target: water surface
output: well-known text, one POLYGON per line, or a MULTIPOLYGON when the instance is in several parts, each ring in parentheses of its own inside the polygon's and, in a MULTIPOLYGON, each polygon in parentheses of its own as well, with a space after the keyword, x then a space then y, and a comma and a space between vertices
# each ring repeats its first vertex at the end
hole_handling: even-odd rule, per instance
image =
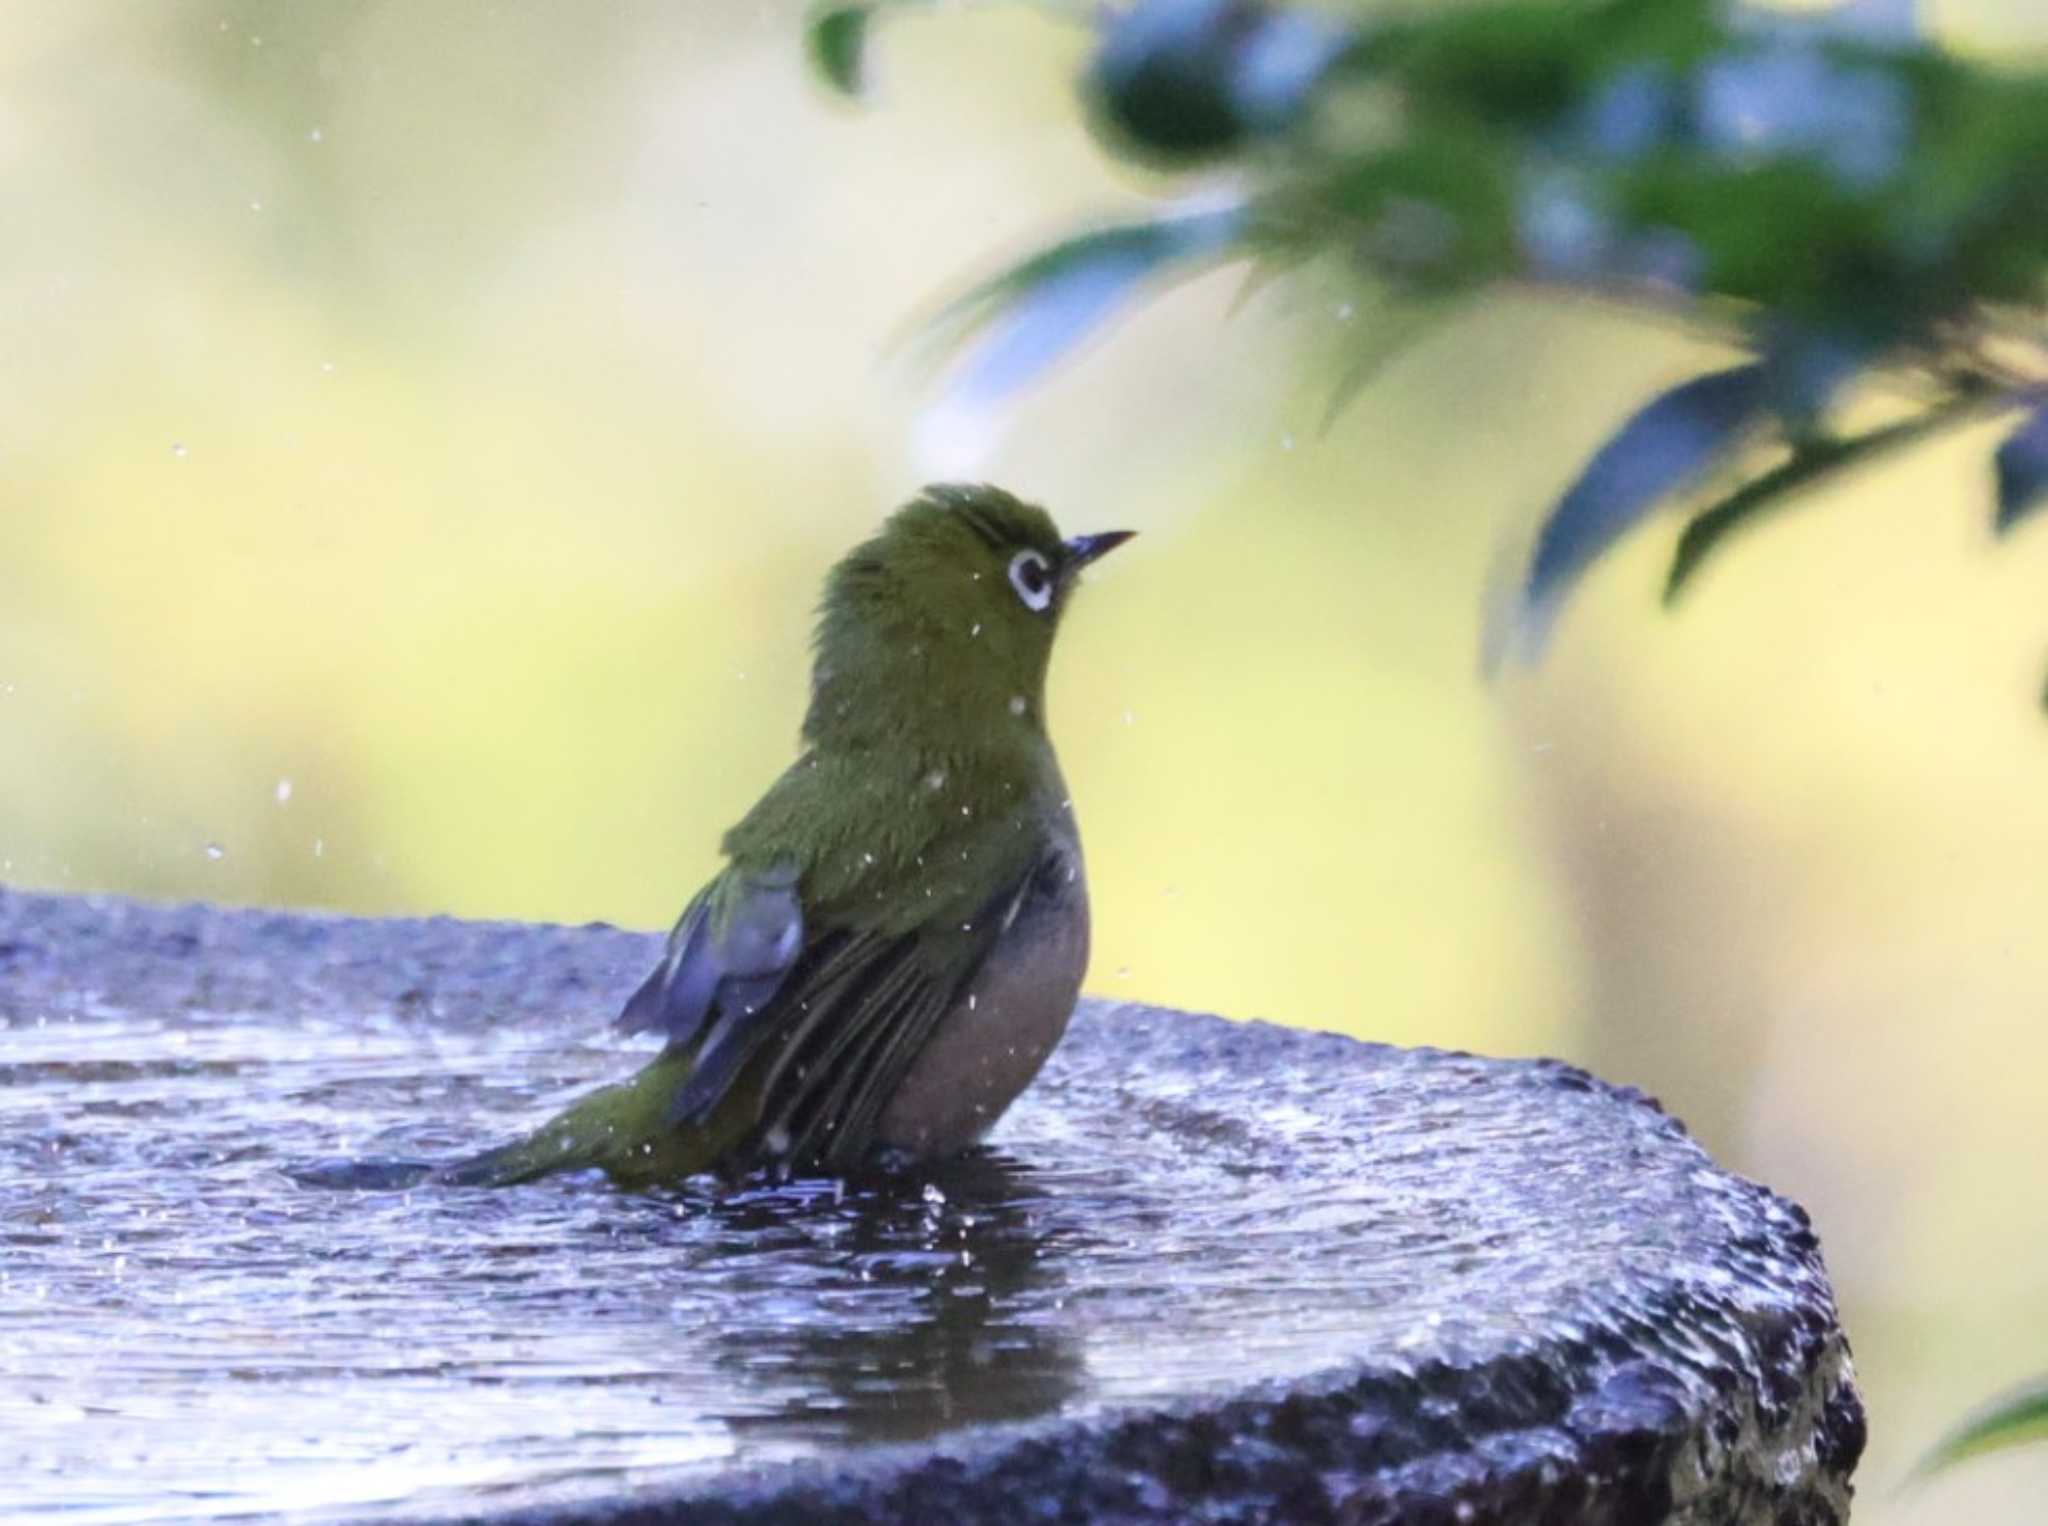
POLYGON ((583 1177, 515 1189, 340 1193, 300 1187, 283 1168, 333 1154, 450 1155, 528 1124, 584 1085, 620 1075, 638 1056, 601 1038, 565 1044, 537 1033, 447 1033, 394 1020, 297 1025, 186 1015, 174 1020, 115 1015, 23 1024, 0 1035, 0 1467, 15 1515, 103 1523, 283 1512, 308 1518, 564 1481, 626 1480, 649 1471, 730 1466, 1111 1402, 1325 1358, 1330 1309, 1312 1257, 1266 1261, 1254 1235, 1225 1254, 1221 1232, 1262 1212, 1255 1183, 1204 1181, 1205 1209, 1172 1153, 1113 1146, 1043 1096, 1017 1109, 995 1153, 915 1182, 630 1195, 583 1177), (1186 1324, 1192 1294, 1213 1339, 1186 1324), (1174 1305, 1172 1340, 1155 1305, 1174 1305))
POLYGON ((333 1156, 449 1157, 528 1128, 585 1087, 629 1073, 646 1052, 609 1037, 604 1020, 655 944, 617 931, 353 923, 0 897, 0 1469, 9 1517, 84 1525, 276 1515, 311 1521, 523 1504, 955 1434, 975 1424, 1069 1416, 1374 1360, 1399 1364, 1538 1338, 1579 1298, 1610 1301, 1632 1263, 1659 1277, 1686 1270, 1694 1229, 1749 1203, 1652 1113, 1552 1072, 1094 1003, 985 1154, 919 1180, 642 1194, 579 1176, 518 1188, 337 1193, 300 1186, 288 1169, 333 1156), (1647 1164, 1589 1195, 1586 1172, 1635 1157, 1647 1164))

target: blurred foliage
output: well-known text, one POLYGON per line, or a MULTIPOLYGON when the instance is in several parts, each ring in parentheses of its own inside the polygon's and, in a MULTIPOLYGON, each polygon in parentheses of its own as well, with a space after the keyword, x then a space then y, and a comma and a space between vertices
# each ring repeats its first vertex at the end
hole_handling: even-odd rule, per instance
POLYGON ((2048 1441, 2048 1378, 2043 1378, 1995 1402, 1951 1432, 1923 1460, 1922 1471, 1937 1471, 1960 1461, 2026 1443, 2048 1441))
MULTIPOLYGON (((1228 187, 1187 208, 1071 236, 976 288, 953 310, 974 315, 964 390, 977 401, 1015 390, 1131 300, 1230 260, 1263 278, 1320 264, 1364 285, 1386 318, 1364 327, 1355 372, 1338 384, 1341 401, 1396 343, 1425 332, 1474 296, 1512 286, 1591 298, 1683 323, 1755 355, 1751 364, 1686 380, 1636 412, 1595 455, 1541 524, 1503 641, 1533 654, 1579 575, 1653 509, 1727 477, 1721 496, 1696 510, 1665 584, 1673 598, 1731 532, 1852 469, 1938 432, 2001 412, 2025 415, 1996 453, 1996 529, 2005 532, 2048 498, 2048 356, 2041 344, 2042 277, 2048 256, 2048 75, 1977 67, 1917 37, 1897 6, 1866 2, 1811 16, 1732 8, 1716 0, 1506 0, 1454 5, 1315 9, 1245 0, 1142 0, 1102 10, 1082 90, 1097 139, 1114 156, 1157 172, 1169 188, 1196 176, 1228 187), (1852 435, 1836 423, 1857 387, 1879 388, 1905 416, 1852 435)), ((836 87, 857 90, 874 3, 824 6, 813 16, 813 48, 836 87)))

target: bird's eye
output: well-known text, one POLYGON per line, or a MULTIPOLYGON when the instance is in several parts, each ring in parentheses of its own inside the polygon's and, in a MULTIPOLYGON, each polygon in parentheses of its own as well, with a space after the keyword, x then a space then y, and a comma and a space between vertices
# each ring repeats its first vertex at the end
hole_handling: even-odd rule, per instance
POLYGON ((1009 562, 1008 575, 1011 585, 1025 606, 1034 611, 1043 611, 1050 605, 1053 591, 1053 580, 1048 560, 1039 551, 1027 549, 1018 552, 1009 562))

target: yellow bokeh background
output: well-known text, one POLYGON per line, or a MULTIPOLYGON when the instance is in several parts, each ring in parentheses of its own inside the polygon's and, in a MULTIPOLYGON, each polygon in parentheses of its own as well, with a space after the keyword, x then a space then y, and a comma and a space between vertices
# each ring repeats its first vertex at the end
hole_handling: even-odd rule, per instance
MULTIPOLYGON (((2035 704, 2048 659, 2048 533, 1993 546, 1983 432, 1857 479, 1735 542, 1673 617, 1655 605, 1675 529, 1654 526, 1594 573, 1540 664, 1481 678, 1486 596, 1537 512, 1631 405, 1712 357, 1681 336, 1542 305, 1489 305, 1400 359, 1327 430, 1315 361, 1362 319, 1327 292, 1206 279, 1144 310, 1000 416, 960 417, 889 345, 936 298, 1037 238, 1156 191, 1104 164, 1071 97, 1084 37, 1021 9, 909 11, 880 31, 874 99, 857 110, 828 100, 804 72, 798 6, 98 4, 17 7, 0 53, 0 883, 351 910, 664 925, 713 863, 717 837, 791 753, 818 576, 891 505, 931 476, 984 475, 1049 504, 1069 529, 1139 528, 1072 611, 1054 670, 1053 721, 1092 861, 1097 991, 1414 1043, 1565 1056, 1657 1093, 1728 1162, 1808 1204, 1824 1237, 1874 1417, 1860 1522, 2026 1521, 2048 1490, 2048 1450, 1988 1461, 1921 1489, 1899 1487, 1908 1461, 1972 1402, 2048 1364, 2048 1081, 2048 725, 2035 704)), ((1999 55, 2048 40, 2024 5, 1956 2, 1934 12, 1956 43, 1999 55)))

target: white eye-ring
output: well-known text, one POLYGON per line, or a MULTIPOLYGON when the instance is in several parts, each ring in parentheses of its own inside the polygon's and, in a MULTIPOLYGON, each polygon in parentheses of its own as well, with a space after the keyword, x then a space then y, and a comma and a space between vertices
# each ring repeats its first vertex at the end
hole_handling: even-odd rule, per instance
POLYGON ((1039 551, 1028 549, 1017 552, 1008 565, 1008 578, 1020 601, 1032 611, 1044 611, 1053 600, 1054 582, 1048 560, 1039 551))

